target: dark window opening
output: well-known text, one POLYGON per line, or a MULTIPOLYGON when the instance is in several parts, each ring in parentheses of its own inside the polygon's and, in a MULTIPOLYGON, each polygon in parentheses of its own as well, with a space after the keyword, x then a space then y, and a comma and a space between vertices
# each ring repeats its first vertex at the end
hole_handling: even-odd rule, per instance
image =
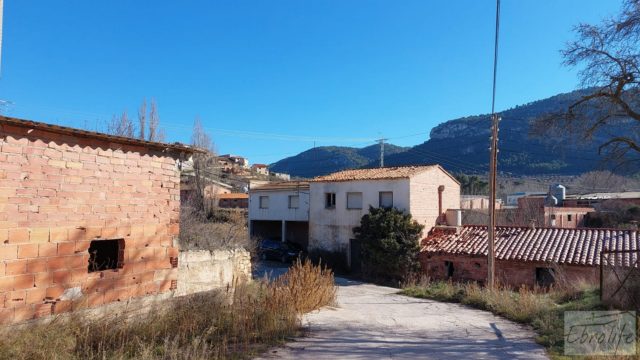
POLYGON ((537 285, 545 287, 552 285, 555 281, 555 273, 553 269, 549 268, 536 268, 536 281, 537 285))
POLYGON ((572 221, 572 216, 573 215, 569 214, 567 216, 568 221, 572 221))
POLYGON ((90 255, 89 259, 88 272, 94 272, 122 268, 124 256, 124 239, 117 239, 113 240, 92 240, 88 251, 90 255))
POLYGON ((449 278, 453 277, 455 269, 454 268, 453 262, 449 261, 445 261, 445 264, 446 276, 449 278))
POLYGON ((325 208, 335 208, 336 204, 336 194, 334 193, 325 193, 325 208))

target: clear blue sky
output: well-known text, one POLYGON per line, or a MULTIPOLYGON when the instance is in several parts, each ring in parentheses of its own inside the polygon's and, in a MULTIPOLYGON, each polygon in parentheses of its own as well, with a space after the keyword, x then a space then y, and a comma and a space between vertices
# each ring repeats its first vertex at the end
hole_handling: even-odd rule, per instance
MULTIPOLYGON (((5 0, 0 99, 13 101, 7 115, 77 127, 100 128, 112 115, 126 110, 133 117, 143 97, 157 99, 161 121, 169 140, 188 142, 194 117, 199 116, 212 135, 220 152, 247 155, 252 163, 274 161, 317 145, 368 145, 381 134, 399 145, 413 145, 425 141, 431 128, 441 122, 458 117, 490 112, 495 0, 426 1, 320 0, 190 1, 148 0, 67 0, 5 0)), ((570 29, 579 22, 598 22, 602 17, 617 13, 619 0, 503 0, 497 100, 498 110, 575 89, 579 85, 575 72, 561 66, 559 50, 573 35, 570 29)))

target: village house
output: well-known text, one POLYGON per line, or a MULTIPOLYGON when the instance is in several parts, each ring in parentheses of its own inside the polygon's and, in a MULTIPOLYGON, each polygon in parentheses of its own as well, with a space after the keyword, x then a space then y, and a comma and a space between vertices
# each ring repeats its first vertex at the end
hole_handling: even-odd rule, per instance
MULTIPOLYGON (((208 199, 215 199, 226 194, 230 194, 233 190, 233 186, 224 183, 219 181, 208 178, 205 178, 207 184, 204 187, 204 196, 208 199)), ((185 175, 184 173, 181 177, 181 184, 180 191, 182 203, 188 203, 192 200, 194 196, 199 196, 193 173, 185 175)))
POLYGON ((585 218, 590 212, 595 212, 594 208, 586 206, 578 206, 573 202, 567 201, 566 188, 562 185, 551 185, 548 193, 543 195, 531 195, 517 198, 517 202, 518 206, 514 213, 514 222, 519 225, 526 225, 532 221, 538 226, 568 228, 574 228, 583 227, 585 223, 585 218))
POLYGON ((266 184, 251 188, 249 194, 249 232, 252 237, 278 239, 297 243, 306 249, 308 245, 309 233, 309 209, 310 203, 309 182, 291 181, 266 184))
POLYGON ((251 166, 251 168, 256 174, 261 175, 268 176, 269 174, 268 165, 264 164, 255 164, 251 166))
POLYGON ((238 155, 226 154, 224 155, 220 155, 218 158, 221 160, 226 161, 234 166, 246 169, 250 168, 249 167, 249 160, 246 158, 238 155))
POLYGON ((194 151, 184 145, 155 143, 0 116, 0 253, 0 323, 13 323, 59 313, 82 307, 94 307, 109 303, 170 292, 177 287, 178 249, 176 243, 179 228, 181 160, 194 151))
POLYGON ((357 266, 361 247, 354 238, 353 229, 360 225, 361 218, 368 213, 370 207, 393 207, 411 214, 414 220, 425 226, 424 234, 428 233, 437 224, 446 222, 445 213, 447 209, 458 209, 460 205, 460 183, 439 165, 432 165, 348 170, 314 178, 310 183, 309 240, 309 250, 317 249, 336 252, 347 252, 350 265, 357 266))
POLYGON ((623 204, 640 206, 640 192, 630 192, 605 192, 597 193, 579 194, 567 195, 565 202, 566 206, 581 207, 595 206, 612 202, 621 203, 623 204))
POLYGON ((240 208, 244 209, 248 208, 248 202, 249 198, 248 194, 242 193, 230 193, 226 194, 222 194, 218 195, 218 204, 220 208, 240 208))
MULTIPOLYGON (((637 230, 583 229, 567 229, 543 227, 497 227, 495 248, 496 258, 496 279, 501 284, 514 287, 527 286, 547 286, 561 279, 570 283, 582 282, 599 283, 600 252, 604 249, 628 251, 640 249, 640 234, 637 230)), ((487 257, 488 239, 487 226, 470 225, 462 227, 434 228, 427 238, 423 240, 420 256, 421 266, 429 278, 442 280, 485 282, 487 277, 487 257)))

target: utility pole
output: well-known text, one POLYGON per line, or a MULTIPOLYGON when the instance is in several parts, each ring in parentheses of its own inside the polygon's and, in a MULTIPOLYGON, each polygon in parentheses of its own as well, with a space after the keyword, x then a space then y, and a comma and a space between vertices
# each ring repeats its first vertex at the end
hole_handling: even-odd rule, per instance
POLYGON ((384 166, 384 141, 388 139, 385 138, 379 138, 378 141, 380 145, 380 168, 383 168, 384 166))
POLYGON ((488 229, 488 264, 487 285, 492 290, 495 286, 495 237, 496 215, 495 203, 496 201, 496 190, 498 142, 498 128, 499 118, 495 111, 496 84, 498 57, 499 23, 500 17, 500 0, 496 0, 495 40, 494 45, 493 83, 492 94, 491 118, 492 122, 491 134, 490 162, 490 209, 488 229))
POLYGON ((498 126, 500 119, 497 114, 492 114, 492 120, 490 156, 490 194, 489 205, 490 213, 488 229, 488 273, 487 282, 489 287, 492 288, 495 286, 495 240, 496 212, 495 205, 496 201, 497 169, 498 137, 498 126))

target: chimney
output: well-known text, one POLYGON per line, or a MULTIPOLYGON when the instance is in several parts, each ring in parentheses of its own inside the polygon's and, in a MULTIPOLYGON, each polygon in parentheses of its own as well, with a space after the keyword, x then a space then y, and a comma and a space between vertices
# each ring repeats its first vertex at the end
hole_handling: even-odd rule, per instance
POLYGON ((444 185, 440 185, 438 188, 438 219, 442 219, 443 215, 442 200, 442 195, 445 188, 444 185))

